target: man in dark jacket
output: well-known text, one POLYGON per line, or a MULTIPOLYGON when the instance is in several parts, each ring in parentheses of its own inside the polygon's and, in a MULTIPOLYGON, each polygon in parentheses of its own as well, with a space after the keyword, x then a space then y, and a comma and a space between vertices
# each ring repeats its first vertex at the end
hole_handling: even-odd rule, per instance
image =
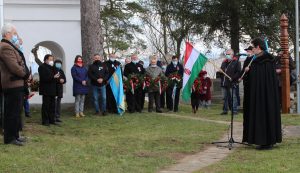
MULTIPOLYGON (((106 103, 107 111, 111 113, 117 113, 117 108, 116 101, 112 92, 111 86, 109 85, 107 85, 106 88, 106 97, 107 101, 106 103)), ((120 62, 116 60, 116 55, 114 54, 110 54, 109 56, 109 60, 105 62, 105 64, 107 68, 109 73, 108 78, 109 80, 111 76, 112 76, 115 71, 121 64, 120 62)))
POLYGON ((100 114, 99 103, 99 93, 100 95, 100 100, 102 115, 105 116, 106 114, 106 86, 109 75, 109 73, 105 63, 102 62, 103 58, 99 54, 95 54, 93 58, 93 64, 90 65, 88 71, 88 75, 91 81, 95 110, 95 114, 100 114))
POLYGON ((229 105, 235 115, 238 114, 237 106, 237 98, 236 91, 237 83, 240 76, 241 68, 241 64, 238 60, 238 58, 234 57, 234 50, 230 49, 226 51, 226 59, 222 62, 221 69, 232 79, 230 79, 226 76, 222 74, 221 75, 221 85, 223 92, 223 97, 224 101, 223 106, 223 111, 220 115, 226 115, 228 111, 228 107, 229 105), (231 94, 233 94, 233 104, 232 106, 231 98, 232 98, 231 94), (231 93, 232 91, 233 89, 233 93, 231 93))
POLYGON ((60 60, 55 60, 54 62, 55 74, 58 73, 59 73, 60 77, 56 79, 56 90, 55 107, 55 121, 57 122, 61 122, 60 118, 61 110, 61 100, 63 97, 63 84, 67 83, 66 82, 66 78, 63 70, 62 69, 62 61, 60 60))
MULTIPOLYGON (((126 91, 126 101, 128 106, 128 110, 130 113, 134 113, 135 111, 140 112, 142 111, 141 104, 141 99, 143 99, 143 89, 140 87, 134 89, 134 93, 133 93, 130 91, 126 91)), ((136 54, 133 54, 131 57, 131 62, 125 65, 124 72, 124 76, 128 79, 126 80, 130 80, 131 75, 143 75, 145 74, 145 70, 142 65, 138 63, 139 61, 139 60, 136 54)))
POLYGON ((0 69, 2 90, 4 97, 5 102, 4 109, 5 110, 3 118, 4 140, 4 144, 12 144, 20 146, 25 142, 23 138, 21 139, 19 135, 21 120, 21 110, 23 105, 24 91, 24 80, 28 80, 27 79, 29 75, 29 71, 26 65, 25 58, 20 55, 24 55, 14 46, 12 42, 18 38, 17 32, 15 27, 10 24, 5 24, 2 29, 2 38, 0 45, 0 69))
POLYGON ((39 94, 42 95, 42 125, 48 126, 51 124, 58 125, 55 121, 55 106, 56 86, 56 81, 59 79, 60 75, 57 71, 56 73, 55 70, 53 66, 54 64, 54 58, 52 55, 48 54, 44 56, 44 64, 40 65, 38 69, 40 80, 39 90, 39 94))
MULTIPOLYGON (((166 94, 166 101, 168 110, 171 111, 177 112, 178 110, 178 108, 180 93, 182 83, 180 81, 180 84, 176 84, 176 87, 174 83, 167 87, 166 94), (174 96, 172 95, 175 94, 174 96)), ((177 56, 173 56, 172 59, 172 61, 167 67, 165 74, 169 79, 171 75, 175 75, 181 78, 182 81, 183 73, 183 66, 178 62, 178 58, 177 56)))

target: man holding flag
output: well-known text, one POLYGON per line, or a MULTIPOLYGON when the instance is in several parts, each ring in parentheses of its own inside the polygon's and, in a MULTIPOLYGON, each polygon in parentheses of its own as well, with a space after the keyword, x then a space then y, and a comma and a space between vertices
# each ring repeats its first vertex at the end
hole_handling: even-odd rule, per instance
POLYGON ((234 52, 232 49, 228 49, 225 54, 226 58, 222 63, 221 66, 221 70, 228 76, 225 76, 222 72, 220 76, 221 78, 221 85, 223 92, 223 97, 224 101, 223 106, 223 111, 220 115, 226 115, 228 111, 228 105, 232 110, 234 115, 238 114, 237 106, 238 106, 237 100, 236 89, 236 84, 238 79, 239 79, 241 71, 241 64, 238 60, 238 58, 234 57, 234 52), (231 100, 231 94, 233 94, 233 105, 231 105, 232 101, 231 100))

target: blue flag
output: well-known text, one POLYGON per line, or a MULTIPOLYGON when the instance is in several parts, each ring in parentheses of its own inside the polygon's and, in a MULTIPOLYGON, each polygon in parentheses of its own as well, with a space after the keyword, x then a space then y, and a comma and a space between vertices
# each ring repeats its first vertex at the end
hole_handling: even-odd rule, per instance
POLYGON ((123 89, 123 82, 122 78, 121 69, 122 68, 118 67, 113 74, 109 80, 109 83, 112 90, 112 92, 116 101, 117 108, 119 116, 120 115, 122 115, 124 113, 125 109, 124 92, 123 89))

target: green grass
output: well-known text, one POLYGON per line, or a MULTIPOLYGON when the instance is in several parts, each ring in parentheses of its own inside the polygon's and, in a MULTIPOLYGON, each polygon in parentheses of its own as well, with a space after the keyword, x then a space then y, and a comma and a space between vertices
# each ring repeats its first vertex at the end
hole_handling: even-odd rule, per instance
POLYGON ((194 173, 256 173, 279 173, 283 172, 294 173, 299 173, 300 167, 300 161, 299 157, 300 153, 300 138, 292 138, 286 139, 281 144, 277 145, 274 149, 270 150, 262 151, 256 150, 252 147, 248 147, 235 149, 235 152, 230 155, 224 160, 194 173))
POLYGON ((180 158, 186 155, 200 151, 209 141, 213 141, 219 138, 224 132, 226 126, 218 124, 204 122, 200 121, 174 118, 153 113, 133 114, 126 114, 122 117, 116 116, 97 117, 92 115, 90 110, 87 117, 79 119, 72 118, 72 113, 64 113, 62 126, 55 126, 45 127, 40 125, 40 113, 36 111, 31 119, 26 119, 27 122, 24 133, 29 139, 28 143, 23 147, 18 147, 11 145, 0 145, 0 168, 1 172, 27 173, 41 173, 56 172, 60 173, 89 172, 150 172, 154 172, 174 163, 180 158))
MULTIPOLYGON (((194 113, 193 115, 191 106, 186 104, 182 104, 180 109, 179 112, 181 115, 186 116, 190 116, 203 118, 213 120, 225 121, 229 121, 231 120, 231 116, 229 111, 227 115, 220 115, 220 114, 222 111, 222 105, 220 104, 215 104, 211 105, 209 109, 202 108, 201 107, 195 115, 194 113)), ((282 124, 287 125, 285 126, 296 125, 296 126, 300 125, 300 115, 292 114, 281 114, 282 124)), ((243 120, 243 114, 241 110, 240 113, 236 116, 234 116, 234 121, 237 122, 242 122, 243 120)))

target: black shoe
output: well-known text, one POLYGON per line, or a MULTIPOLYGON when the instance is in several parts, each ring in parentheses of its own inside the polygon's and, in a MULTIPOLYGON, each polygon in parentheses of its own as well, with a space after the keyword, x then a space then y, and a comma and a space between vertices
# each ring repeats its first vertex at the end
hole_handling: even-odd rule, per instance
POLYGON ((162 110, 156 110, 157 113, 162 113, 162 110))
POLYGON ((219 115, 227 115, 227 112, 223 112, 219 115))
POLYGON ((59 119, 56 119, 56 122, 63 122, 59 119))
POLYGON ((106 116, 107 114, 108 113, 104 112, 103 111, 102 116, 106 116))
POLYGON ((54 125, 60 126, 59 125, 61 124, 55 123, 57 122, 53 122, 49 124, 54 125))
POLYGON ((16 139, 18 141, 24 143, 27 141, 26 137, 20 137, 16 139))
POLYGON ((234 117, 235 116, 238 115, 238 112, 233 112, 234 117))
POLYGON ((31 118, 30 114, 25 114, 25 117, 30 118, 31 118))
POLYGON ((43 126, 50 126, 50 124, 48 123, 42 123, 43 126))
POLYGON ((25 145, 21 142, 17 140, 14 140, 6 144, 11 144, 19 146, 23 146, 25 145))

